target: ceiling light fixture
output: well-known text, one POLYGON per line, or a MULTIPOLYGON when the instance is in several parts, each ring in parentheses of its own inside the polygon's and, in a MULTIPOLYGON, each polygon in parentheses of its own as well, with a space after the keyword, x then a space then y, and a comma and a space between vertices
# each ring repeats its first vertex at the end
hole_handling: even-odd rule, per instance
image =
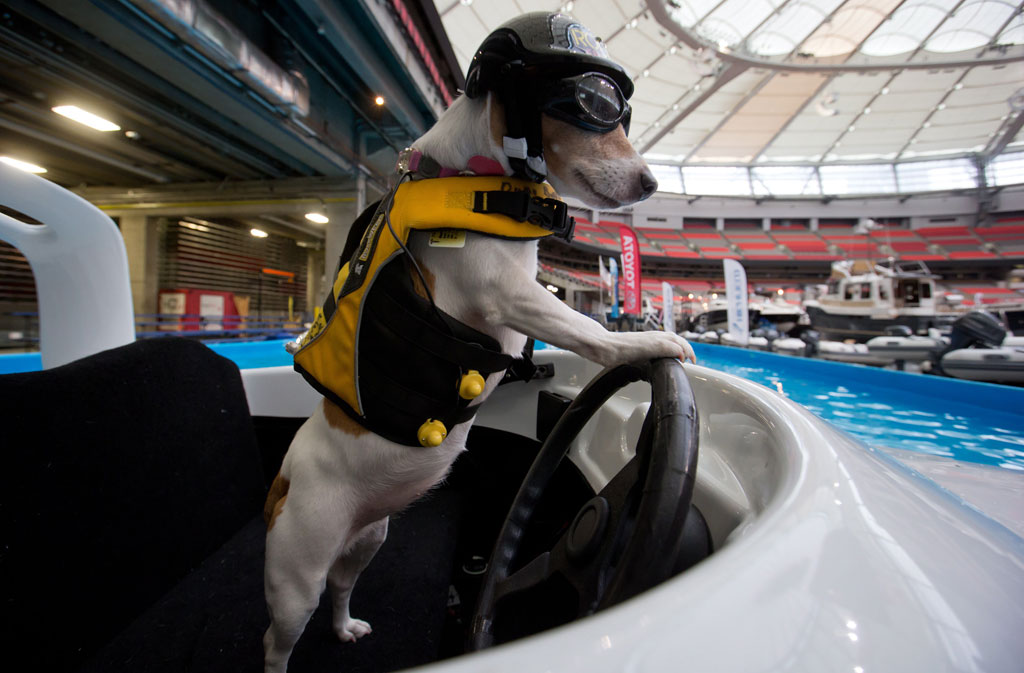
POLYGON ((385 99, 382 95, 377 95, 374 100, 375 104, 378 106, 383 106, 385 103, 385 99))
POLYGON ((329 222, 329 218, 320 212, 310 212, 305 214, 305 218, 308 220, 318 224, 325 224, 329 222))
POLYGON ((260 238, 265 238, 269 236, 267 232, 257 228, 250 229, 250 234, 255 237, 260 238))
POLYGON ((41 166, 19 159, 15 159, 14 157, 0 156, 0 162, 7 164, 7 165, 29 173, 45 173, 46 169, 41 166))
POLYGON ((63 105, 52 107, 52 111, 65 117, 96 130, 104 132, 118 131, 121 127, 110 121, 92 113, 73 105, 63 105))
POLYGON ((21 170, 26 172, 39 174, 47 172, 46 168, 34 164, 7 156, 0 156, 0 162, 21 170))

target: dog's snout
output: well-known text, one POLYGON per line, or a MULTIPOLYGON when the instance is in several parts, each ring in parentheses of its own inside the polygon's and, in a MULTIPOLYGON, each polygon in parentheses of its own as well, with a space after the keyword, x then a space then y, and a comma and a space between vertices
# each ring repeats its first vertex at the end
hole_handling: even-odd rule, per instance
POLYGON ((640 175, 640 181, 642 192, 642 199, 645 199, 654 194, 658 186, 658 182, 650 170, 650 169, 646 167, 640 175))

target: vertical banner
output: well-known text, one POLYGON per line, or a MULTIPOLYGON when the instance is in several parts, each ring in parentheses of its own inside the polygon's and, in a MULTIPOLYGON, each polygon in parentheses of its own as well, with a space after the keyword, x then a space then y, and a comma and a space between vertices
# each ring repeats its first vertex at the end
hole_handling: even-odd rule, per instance
POLYGON ((663 305, 663 328, 666 332, 675 333, 674 308, 674 299, 672 287, 668 282, 662 281, 663 305))
POLYGON ((611 288, 611 278, 610 273, 604 263, 603 258, 599 256, 599 275, 600 281, 603 287, 607 288, 611 288))
POLYGON ((727 295, 728 322, 729 334, 742 345, 748 345, 749 333, 748 298, 746 273, 742 265, 736 259, 724 259, 723 263, 727 295))
POLYGON ((623 278, 624 284, 624 299, 623 312, 627 314, 640 315, 641 311, 641 287, 639 246, 636 235, 630 227, 622 225, 619 230, 622 249, 623 278))
POLYGON ((616 259, 613 257, 609 259, 611 290, 611 317, 617 319, 619 316, 619 294, 618 271, 618 265, 616 259))

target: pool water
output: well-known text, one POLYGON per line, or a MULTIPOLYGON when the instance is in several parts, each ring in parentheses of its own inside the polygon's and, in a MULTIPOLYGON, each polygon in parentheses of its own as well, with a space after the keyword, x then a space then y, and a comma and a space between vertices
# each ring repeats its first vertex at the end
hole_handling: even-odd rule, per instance
MULTIPOLYGON (((1024 471, 1024 388, 986 384, 752 351, 722 346, 694 343, 699 363, 761 384, 779 392, 871 446, 906 450, 996 466, 1009 470, 1024 471)), ((292 365, 292 358, 284 349, 285 340, 209 343, 213 350, 235 362, 241 369, 292 365)), ((0 356, 0 373, 40 370, 39 353, 0 356)))
POLYGON ((778 391, 872 447, 901 449, 1001 467, 1009 470, 1024 471, 1024 389, 1020 388, 884 370, 865 366, 836 363, 706 344, 692 344, 700 364, 751 380, 778 391))

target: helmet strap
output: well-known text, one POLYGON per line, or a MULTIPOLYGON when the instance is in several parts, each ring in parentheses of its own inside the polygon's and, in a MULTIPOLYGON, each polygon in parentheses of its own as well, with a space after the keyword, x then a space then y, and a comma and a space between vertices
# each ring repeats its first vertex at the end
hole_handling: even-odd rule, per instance
POLYGON ((507 77, 500 89, 499 95, 504 108, 506 124, 506 134, 503 138, 503 149, 515 176, 535 182, 543 182, 547 176, 547 169, 543 154, 540 114, 535 105, 530 104, 528 96, 523 96, 523 91, 518 91, 512 80, 517 78, 507 77))

